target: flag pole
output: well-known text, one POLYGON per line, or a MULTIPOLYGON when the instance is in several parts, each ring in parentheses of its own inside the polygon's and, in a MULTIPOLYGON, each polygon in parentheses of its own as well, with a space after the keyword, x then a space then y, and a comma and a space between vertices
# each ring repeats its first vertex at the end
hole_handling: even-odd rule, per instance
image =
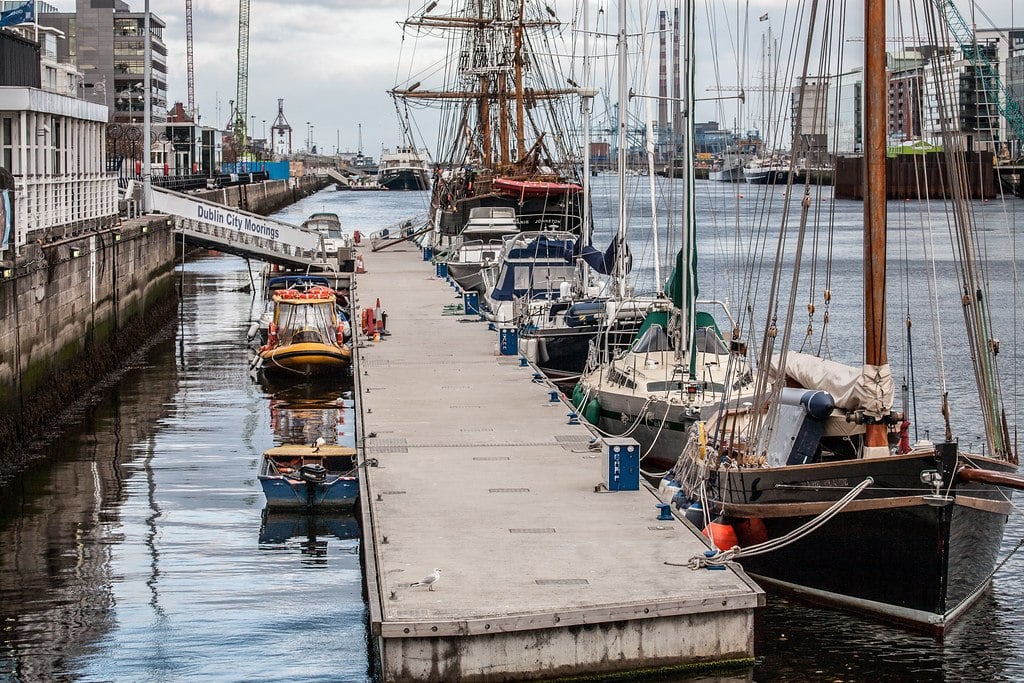
POLYGON ((150 0, 146 0, 144 11, 144 108, 143 135, 143 161, 142 170, 143 188, 142 207, 144 213, 149 213, 152 209, 152 191, 151 160, 152 152, 151 87, 152 81, 151 54, 150 0))

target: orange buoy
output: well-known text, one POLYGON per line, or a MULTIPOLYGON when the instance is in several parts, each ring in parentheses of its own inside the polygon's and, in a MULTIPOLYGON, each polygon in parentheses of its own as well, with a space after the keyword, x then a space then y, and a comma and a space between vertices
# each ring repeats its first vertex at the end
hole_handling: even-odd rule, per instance
POLYGON ((736 532, 732 525, 725 522, 721 516, 718 516, 701 532, 704 536, 708 537, 719 550, 725 551, 739 545, 736 532))
POLYGON ((762 543, 768 540, 768 532, 763 520, 759 518, 739 518, 734 521, 733 526, 740 545, 746 547, 762 543))

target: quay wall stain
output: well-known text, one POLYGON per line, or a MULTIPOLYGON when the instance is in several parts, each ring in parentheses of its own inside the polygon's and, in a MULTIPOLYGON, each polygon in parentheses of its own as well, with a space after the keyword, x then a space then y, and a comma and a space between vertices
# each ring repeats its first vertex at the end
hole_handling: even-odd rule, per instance
POLYGON ((177 309, 174 270, 176 241, 166 217, 150 217, 51 244, 32 244, 0 281, 0 450, 0 473, 17 465, 8 456, 20 444, 53 427, 54 420, 69 403, 89 389, 93 382, 112 370, 169 319, 177 309))

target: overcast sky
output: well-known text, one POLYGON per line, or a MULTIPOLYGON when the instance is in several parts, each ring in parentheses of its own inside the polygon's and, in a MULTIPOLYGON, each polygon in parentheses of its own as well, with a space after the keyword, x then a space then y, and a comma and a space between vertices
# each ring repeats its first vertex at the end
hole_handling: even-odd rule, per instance
MULTIPOLYGON (((269 128, 277 113, 277 98, 284 98, 285 117, 293 128, 293 147, 305 147, 309 121, 313 126, 313 139, 322 151, 356 150, 361 123, 363 152, 377 157, 382 146, 392 147, 402 140, 397 115, 386 91, 398 82, 400 53, 408 64, 411 47, 407 42, 403 51, 402 32, 397 22, 429 3, 416 0, 251 0, 248 111, 255 119, 254 137, 263 137, 264 125, 269 128)), ((782 0, 750 0, 749 5, 732 0, 698 4, 697 97, 706 96, 707 88, 715 84, 725 85, 735 83, 736 59, 731 56, 742 24, 749 26, 748 53, 756 51, 768 24, 780 35, 795 5, 782 0), (757 21, 765 11, 771 16, 768 22, 757 21), (714 7, 715 19, 709 22, 708 7, 714 7)), ((223 126, 235 95, 238 0, 194 0, 195 82, 197 107, 203 124, 223 126)), ((151 0, 151 10, 167 23, 164 39, 168 47, 169 103, 187 100, 184 0, 151 0)), ((977 4, 997 26, 1024 25, 1024 0, 980 0, 977 4)), ((654 16, 658 7, 673 7, 673 0, 634 0, 628 4, 632 15, 647 10, 654 16)), ((571 0, 546 0, 562 21, 571 21, 578 3, 571 0)), ((707 102, 698 106, 698 120, 729 118, 707 102)), ((856 8, 846 36, 861 36, 859 2, 849 3, 856 8)), ((75 0, 49 0, 60 9, 73 12, 75 0)), ((969 0, 954 0, 969 21, 969 0)), ((438 44, 431 48, 419 45, 417 55, 429 59, 429 50, 441 48, 438 44)), ((144 10, 144 0, 128 0, 134 12, 144 10)), ((614 21, 618 3, 603 1, 614 21)), ((422 124, 423 133, 433 138, 432 121, 422 124)), ((977 14, 978 26, 990 24, 982 14, 977 14)), ((433 13, 439 13, 450 4, 442 0, 433 13)))

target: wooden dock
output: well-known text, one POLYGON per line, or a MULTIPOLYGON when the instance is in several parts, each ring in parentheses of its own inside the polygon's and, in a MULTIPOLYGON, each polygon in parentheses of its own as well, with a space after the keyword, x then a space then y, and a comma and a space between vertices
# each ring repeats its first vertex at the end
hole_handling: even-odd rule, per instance
POLYGON ((373 307, 379 297, 391 336, 358 343, 355 373, 361 456, 378 460, 361 478, 364 565, 374 654, 384 681, 505 681, 753 663, 753 612, 764 603, 764 593, 740 571, 691 570, 682 564, 707 549, 702 536, 681 520, 658 521, 657 494, 645 487, 632 491, 601 491, 603 443, 591 448, 592 434, 585 425, 570 424, 570 405, 552 398, 550 385, 535 380, 533 367, 523 366, 517 356, 498 356, 498 334, 474 318, 453 314, 452 306, 463 301, 410 243, 379 253, 363 250, 367 272, 357 277, 356 306, 373 307), (433 590, 410 586, 436 569, 442 573, 433 590))

